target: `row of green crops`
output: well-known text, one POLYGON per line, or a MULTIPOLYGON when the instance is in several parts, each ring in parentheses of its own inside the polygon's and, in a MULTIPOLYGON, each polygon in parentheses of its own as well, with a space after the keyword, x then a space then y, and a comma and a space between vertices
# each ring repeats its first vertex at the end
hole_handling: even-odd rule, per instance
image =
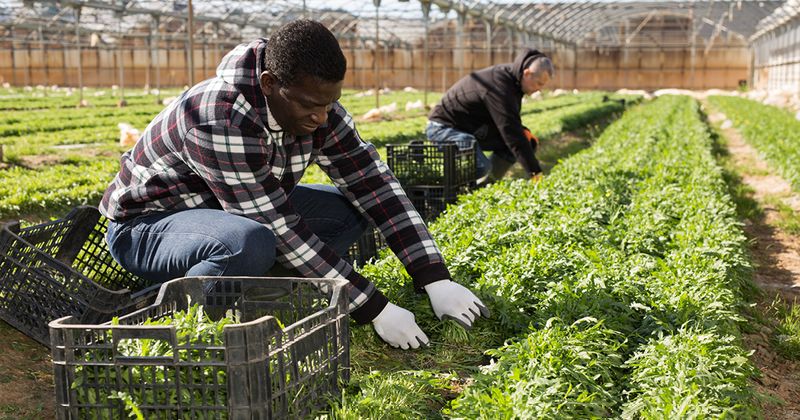
POLYGON ((574 130, 584 126, 592 122, 606 117, 623 110, 624 106, 616 101, 611 101, 593 100, 537 113, 527 114, 522 117, 523 124, 527 127, 542 141, 550 140, 562 132, 574 130))
POLYGON ((800 122, 788 111, 742 98, 726 96, 711 96, 708 101, 714 106, 724 112, 741 132, 747 142, 753 146, 773 166, 779 171, 782 176, 790 182, 795 190, 800 191, 800 136, 800 122))
MULTIPOLYGON (((0 144, 4 145, 4 162, 13 164, 5 169, 0 168, 0 220, 19 217, 44 218, 63 215, 73 207, 82 204, 95 205, 119 168, 119 155, 125 150, 118 145, 120 131, 117 125, 122 122, 142 130, 163 107, 155 104, 156 96, 128 97, 128 107, 116 108, 109 91, 105 96, 94 98, 90 89, 85 96, 90 99, 91 107, 75 109, 76 96, 64 96, 63 92, 51 93, 45 98, 32 97, 30 93, 0 94, 0 109, 7 109, 0 120, 0 144)), ((163 92, 162 97, 179 93, 179 91, 163 92)), ((344 96, 345 101, 354 96, 351 92, 344 96)))
MULTIPOLYGON (((573 95, 566 95, 534 101, 527 101, 522 107, 521 115, 523 123, 541 140, 547 140, 559 133, 581 127, 590 122, 609 115, 624 108, 619 102, 613 101, 603 102, 604 95, 598 91, 573 95)), ((396 143, 425 138, 426 116, 420 115, 401 119, 368 123, 364 122, 356 123, 359 132, 364 139, 380 147, 390 143, 396 143)), ((615 98, 633 100, 638 98, 631 96, 612 96, 615 98)))
MULTIPOLYGON (((118 122, 125 122, 142 130, 162 108, 149 102, 145 104, 134 105, 123 108, 99 107, 80 109, 55 109, 6 112, 0 125, 0 143, 4 143, 4 161, 17 165, 0 171, 0 219, 23 217, 31 215, 46 217, 62 215, 76 204, 95 204, 118 169, 118 158, 123 150, 118 144, 119 134, 118 122), (47 168, 42 164, 30 166, 39 161, 51 163, 47 168)), ((524 106, 524 121, 546 142, 561 132, 578 128, 623 109, 619 102, 602 102, 602 94, 593 92, 574 95, 568 95, 527 102, 524 106)), ((425 115, 396 120, 357 123, 357 128, 364 139, 373 143, 384 153, 383 145, 424 138, 425 115)), ((330 183, 317 167, 311 167, 302 181, 310 183, 330 183)), ((412 100, 411 93, 397 92, 383 97, 387 102, 398 96, 412 100)), ((347 107, 349 101, 365 101, 349 93, 341 98, 347 107)), ((422 92, 412 94, 422 98, 422 92)))
MULTIPOLYGON (((380 95, 379 100, 381 106, 386 106, 392 103, 396 104, 397 110, 388 116, 392 118, 405 117, 426 114, 426 109, 417 109, 405 110, 407 102, 423 101, 425 93, 417 91, 412 92, 398 91, 393 91, 380 95)), ((376 107, 375 95, 366 95, 362 92, 344 91, 340 101, 354 117, 358 118, 367 112, 376 107)), ((435 92, 429 92, 427 98, 429 105, 435 104, 441 98, 441 93, 435 92)))
MULTIPOLYGON (((59 109, 55 108, 23 111, 10 111, 0 118, 0 143, 5 144, 5 157, 11 161, 21 156, 55 153, 54 146, 103 143, 113 145, 119 137, 118 123, 123 122, 142 130, 163 107, 152 103, 152 97, 145 103, 122 108, 98 107, 79 109, 59 109)), ((561 96, 538 101, 530 101, 524 105, 525 122, 538 132, 541 137, 561 130, 555 129, 549 119, 539 121, 540 113, 554 109, 561 109, 567 122, 571 115, 583 115, 587 108, 602 107, 613 107, 614 101, 599 106, 603 94, 595 93, 561 96)), ((362 122, 357 124, 363 138, 379 146, 389 143, 424 138, 424 130, 427 119, 422 111, 415 111, 398 119, 376 122, 362 122)), ((352 93, 342 97, 342 102, 350 108, 349 101, 363 102, 364 98, 356 98, 352 93)), ((394 100, 394 95, 422 97, 420 93, 400 92, 385 96, 385 100, 394 100)))
MULTIPOLYGON (((523 106, 523 122, 545 143, 553 140, 562 133, 580 128, 624 110, 624 106, 616 101, 603 102, 603 94, 595 93, 577 95, 555 97, 539 101, 530 101, 523 106), (581 98, 577 103, 574 96, 581 98)), ((356 123, 356 127, 362 138, 378 147, 379 153, 385 158, 385 145, 394 143, 401 144, 411 140, 425 139, 426 116, 406 119, 369 123, 356 123)), ((330 184, 329 180, 317 167, 311 167, 305 174, 303 182, 330 184)), ((628 97, 630 101, 638 98, 628 97)))
POLYGON ((599 417, 654 418, 723 417, 753 414, 753 399, 746 379, 754 373, 746 351, 738 344, 739 313, 749 286, 750 268, 745 249, 745 241, 719 168, 711 153, 712 141, 694 100, 684 97, 666 97, 631 110, 607 129, 593 147, 563 162, 540 184, 519 181, 498 183, 463 198, 430 226, 456 280, 472 288, 492 310, 492 319, 479 321, 469 333, 434 318, 426 298, 413 293, 410 281, 398 261, 390 255, 360 269, 394 302, 413 311, 432 341, 432 347, 413 353, 387 349, 369 328, 354 328, 352 342, 353 380, 343 402, 329 413, 334 418, 382 417, 399 418, 446 416, 456 418, 578 418, 599 417), (493 361, 487 364, 482 354, 487 350, 493 361))
MULTIPOLYGON (((63 88, 57 91, 49 91, 37 90, 30 92, 15 88, 10 90, 0 91, 0 110, 7 111, 26 111, 75 108, 79 101, 79 95, 77 89, 72 90, 69 96, 63 88)), ((90 107, 116 107, 120 99, 118 91, 110 89, 85 88, 83 97, 90 107)), ((126 93, 125 100, 129 106, 154 104, 159 99, 178 95, 181 91, 177 89, 165 89, 158 96, 136 90, 128 89, 126 93)))
MULTIPOLYGON (((96 108, 59 110, 58 112, 33 112, 17 113, 12 117, 8 117, 4 120, 0 118, 0 137, 6 138, 34 133, 43 133, 90 127, 104 126, 108 125, 116 128, 116 124, 121 121, 120 118, 136 118, 143 117, 150 119, 163 109, 162 105, 151 104, 132 107, 118 108, 96 108)), ((7 143, 13 143, 12 139, 7 143)))
MULTIPOLYGON (((99 145, 106 145, 105 150, 119 149, 116 145, 119 137, 118 123, 126 123, 141 130, 163 109, 162 105, 155 104, 155 96, 151 95, 142 96, 137 102, 130 99, 128 107, 95 106, 79 109, 59 108, 60 101, 77 101, 72 97, 51 97, 45 98, 15 97, 11 98, 0 95, 0 110, 4 101, 10 105, 17 104, 18 108, 9 110, 0 119, 0 144, 5 145, 4 152, 6 160, 16 162, 21 157, 62 152, 54 146, 73 145, 88 145, 95 148, 99 145), (49 103, 49 108, 43 108, 49 103)), ((376 123, 360 123, 359 128, 364 127, 368 138, 377 137, 377 142, 385 144, 390 141, 399 140, 416 136, 424 125, 424 111, 408 112, 409 119, 376 123), (403 134, 403 127, 414 126, 413 134, 403 134), (374 124, 387 124, 371 133, 370 127, 374 124)), ((422 98, 422 93, 408 93, 400 92, 385 96, 384 100, 396 100, 395 95, 406 97, 413 95, 422 98)), ((365 98, 357 98, 350 92, 342 97, 342 102, 347 105, 349 101, 363 102, 365 98)))
MULTIPOLYGON (((601 100, 605 93, 593 91, 557 96, 551 96, 548 92, 544 92, 541 99, 534 100, 526 99, 522 113, 533 113, 589 101, 601 100)), ((416 102, 424 99, 424 94, 420 92, 393 91, 387 94, 380 94, 380 105, 385 106, 395 102, 397 106, 397 111, 391 113, 388 117, 394 119, 427 114, 425 110, 415 109, 405 111, 405 107, 408 102, 416 102)), ((339 101, 357 118, 361 116, 376 106, 374 95, 365 95, 361 92, 346 91, 339 101)), ((434 106, 443 95, 438 92, 428 93, 428 106, 434 106)))
POLYGON ((80 205, 99 205, 102 194, 119 169, 118 160, 109 158, 87 159, 69 159, 61 164, 35 170, 16 167, 0 171, 0 220, 15 218, 22 216, 45 219, 54 216, 63 216, 71 209, 80 205))

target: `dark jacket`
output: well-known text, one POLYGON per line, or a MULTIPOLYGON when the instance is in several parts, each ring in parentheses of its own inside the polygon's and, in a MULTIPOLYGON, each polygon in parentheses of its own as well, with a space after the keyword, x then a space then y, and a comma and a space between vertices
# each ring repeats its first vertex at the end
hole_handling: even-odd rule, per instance
POLYGON ((460 80, 450 88, 430 114, 429 119, 455 129, 476 135, 481 148, 485 150, 510 150, 518 161, 529 174, 542 172, 535 155, 533 147, 524 135, 520 115, 521 101, 524 94, 520 83, 525 63, 530 57, 545 56, 540 51, 529 49, 516 57, 513 63, 499 64, 474 72, 460 80))

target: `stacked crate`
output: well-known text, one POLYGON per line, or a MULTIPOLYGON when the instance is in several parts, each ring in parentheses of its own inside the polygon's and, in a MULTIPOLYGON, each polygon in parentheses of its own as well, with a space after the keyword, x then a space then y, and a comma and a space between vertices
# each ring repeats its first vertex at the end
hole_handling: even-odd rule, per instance
POLYGON ((75 209, 64 218, 20 229, 19 223, 13 222, 0 225, 0 318, 45 346, 50 345, 48 323, 54 319, 69 315, 82 322, 101 322, 151 304, 159 290, 157 285, 151 286, 145 280, 122 269, 111 256, 104 239, 108 221, 93 207, 83 206, 75 209))
POLYGON ((387 145, 387 163, 400 182, 409 198, 425 221, 430 222, 446 209, 447 205, 455 202, 458 195, 467 193, 476 187, 476 160, 474 147, 461 149, 454 143, 441 145, 420 141, 415 141, 405 145, 387 145))
MULTIPOLYGON (((445 210, 446 206, 455 202, 458 195, 467 193, 476 187, 476 158, 474 146, 462 150, 454 143, 441 145, 423 141, 413 141, 405 145, 393 144, 387 145, 387 164, 401 184, 408 197, 425 222, 432 221, 445 210)), ((362 238, 352 246, 346 259, 362 264, 377 255, 377 251, 387 245, 377 228, 369 227, 362 238)))

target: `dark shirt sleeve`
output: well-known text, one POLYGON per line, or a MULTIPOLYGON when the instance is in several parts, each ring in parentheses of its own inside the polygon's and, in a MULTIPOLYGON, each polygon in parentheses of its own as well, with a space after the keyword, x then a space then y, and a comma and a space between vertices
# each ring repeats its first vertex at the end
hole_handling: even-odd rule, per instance
POLYGON ((492 119, 498 130, 503 141, 513 153, 516 159, 523 167, 529 175, 541 172, 541 168, 538 161, 535 156, 533 147, 524 135, 520 114, 520 104, 516 102, 514 98, 509 95, 501 95, 501 93, 493 90, 488 90, 484 99, 487 108, 492 119))
POLYGON ((205 182, 227 212, 250 218, 264 225, 272 231, 277 240, 278 261, 285 266, 296 269, 305 277, 326 278, 344 278, 350 281, 347 290, 350 300, 350 313, 355 320, 363 323, 372 320, 389 302, 371 282, 356 272, 350 264, 343 260, 308 228, 306 224, 293 208, 279 181, 271 172, 270 149, 262 138, 246 134, 236 127, 208 125, 191 128, 185 138, 185 159, 205 182))
POLYGON ((379 156, 374 146, 361 140, 349 113, 337 103, 329 114, 328 131, 316 159, 317 163, 328 175, 334 183, 360 212, 375 223, 391 248, 400 260, 413 280, 416 290, 421 291, 423 286, 435 281, 451 278, 441 254, 421 217, 406 195, 399 182, 379 156))

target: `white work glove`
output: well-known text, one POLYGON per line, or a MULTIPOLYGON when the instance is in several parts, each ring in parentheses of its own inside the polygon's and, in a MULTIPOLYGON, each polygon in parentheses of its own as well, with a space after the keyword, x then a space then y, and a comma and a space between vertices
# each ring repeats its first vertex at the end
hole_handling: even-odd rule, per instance
POLYGON ((490 316, 488 308, 467 288, 459 284, 449 280, 443 280, 428 284, 424 287, 429 296, 433 310, 437 317, 441 320, 447 318, 453 319, 466 329, 470 329, 474 321, 481 315, 488 318, 490 316))
POLYGON ((429 339, 416 323, 414 314, 407 310, 391 303, 389 303, 372 321, 375 330, 383 340, 393 347, 406 350, 410 348, 416 349, 423 345, 427 346, 429 343, 429 339))

